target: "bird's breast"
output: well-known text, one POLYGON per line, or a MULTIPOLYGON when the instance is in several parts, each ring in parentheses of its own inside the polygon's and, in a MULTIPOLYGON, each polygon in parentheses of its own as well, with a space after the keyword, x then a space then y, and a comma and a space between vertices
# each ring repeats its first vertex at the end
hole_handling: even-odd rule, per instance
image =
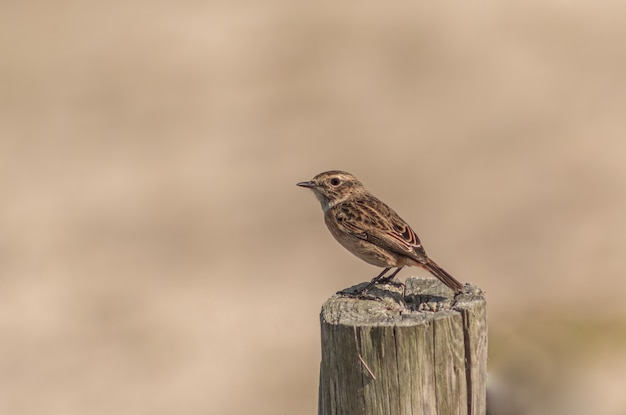
POLYGON ((388 251, 364 239, 362 239, 347 232, 340 226, 332 216, 325 215, 326 224, 333 237, 345 248, 353 254, 364 261, 373 265, 381 267, 394 267, 403 266, 405 258, 388 251))

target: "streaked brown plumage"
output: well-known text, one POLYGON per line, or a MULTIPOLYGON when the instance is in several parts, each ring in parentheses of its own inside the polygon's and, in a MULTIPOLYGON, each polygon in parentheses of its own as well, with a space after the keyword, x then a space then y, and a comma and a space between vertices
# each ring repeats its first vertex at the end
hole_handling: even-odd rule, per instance
POLYGON ((454 291, 462 291, 463 285, 428 257, 418 237, 408 224, 394 211, 384 203, 369 193, 357 179, 349 173, 341 171, 328 171, 317 175, 310 181, 297 183, 298 186, 310 188, 321 203, 327 227, 338 242, 355 255, 368 263, 385 268, 363 291, 367 290, 377 282, 383 281, 390 282, 404 266, 422 266, 454 291), (398 268, 387 277, 383 276, 392 268, 398 268))

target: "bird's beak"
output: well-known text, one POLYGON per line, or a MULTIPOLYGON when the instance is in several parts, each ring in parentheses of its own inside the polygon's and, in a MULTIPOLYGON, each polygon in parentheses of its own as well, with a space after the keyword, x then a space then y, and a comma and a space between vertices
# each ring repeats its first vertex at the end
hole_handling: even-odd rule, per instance
POLYGON ((316 187, 314 183, 310 181, 306 182, 301 182, 297 183, 297 186, 308 188, 312 188, 316 187))

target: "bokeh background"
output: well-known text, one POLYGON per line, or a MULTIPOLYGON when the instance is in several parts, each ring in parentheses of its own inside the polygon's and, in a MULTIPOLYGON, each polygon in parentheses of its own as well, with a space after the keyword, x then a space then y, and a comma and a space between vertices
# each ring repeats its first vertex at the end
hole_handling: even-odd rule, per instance
MULTIPOLYGON (((294 184, 327 169, 344 169, 357 175, 372 192, 389 203, 418 231, 430 255, 460 280, 472 282, 487 291, 490 329, 490 399, 493 414, 626 414, 626 318, 625 293, 626 205, 626 5, 616 1, 526 1, 360 3, 267 1, 119 1, 95 2, 35 0, 0 4, 0 406, 2 414, 316 414, 319 354, 319 308, 335 291, 370 279, 378 271, 345 252, 326 231, 319 206, 310 192, 294 184)), ((401 276, 424 274, 408 268, 401 276)))

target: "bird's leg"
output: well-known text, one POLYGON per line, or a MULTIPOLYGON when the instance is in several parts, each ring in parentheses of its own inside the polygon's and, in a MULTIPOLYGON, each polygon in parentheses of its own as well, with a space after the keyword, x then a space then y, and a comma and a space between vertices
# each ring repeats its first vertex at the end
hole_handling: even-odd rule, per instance
POLYGON ((383 278, 380 278, 380 280, 378 280, 378 283, 383 284, 389 284, 395 286, 404 286, 404 284, 398 281, 393 281, 394 278, 399 272, 403 267, 398 267, 392 274, 383 278))
POLYGON ((338 292, 338 294, 346 295, 346 296, 363 298, 367 297, 370 298, 365 293, 372 287, 377 283, 377 281, 381 279, 384 275, 386 273, 392 268, 388 267, 383 270, 380 274, 373 279, 371 281, 368 285, 360 289, 359 289, 352 293, 350 293, 343 291, 338 292))
POLYGON ((403 300, 406 296, 406 286, 403 282, 393 280, 394 278, 400 271, 403 267, 398 267, 392 274, 379 280, 377 283, 393 285, 391 286, 402 288, 402 298, 403 300))
POLYGON ((357 292, 360 293, 367 292, 368 290, 381 281, 388 281, 386 280, 391 279, 398 273, 399 269, 392 274, 391 277, 387 277, 383 278, 386 273, 391 269, 391 267, 387 267, 377 276, 371 280, 371 282, 366 286, 357 292))
POLYGON ((344 291, 340 291, 339 294, 345 295, 351 297, 366 299, 380 300, 380 298, 367 294, 367 291, 375 285, 380 283, 384 283, 404 288, 406 286, 402 283, 397 281, 393 281, 393 279, 402 268, 401 266, 390 275, 385 278, 385 274, 393 267, 386 267, 381 273, 371 280, 369 284, 353 293, 349 293, 344 291))

